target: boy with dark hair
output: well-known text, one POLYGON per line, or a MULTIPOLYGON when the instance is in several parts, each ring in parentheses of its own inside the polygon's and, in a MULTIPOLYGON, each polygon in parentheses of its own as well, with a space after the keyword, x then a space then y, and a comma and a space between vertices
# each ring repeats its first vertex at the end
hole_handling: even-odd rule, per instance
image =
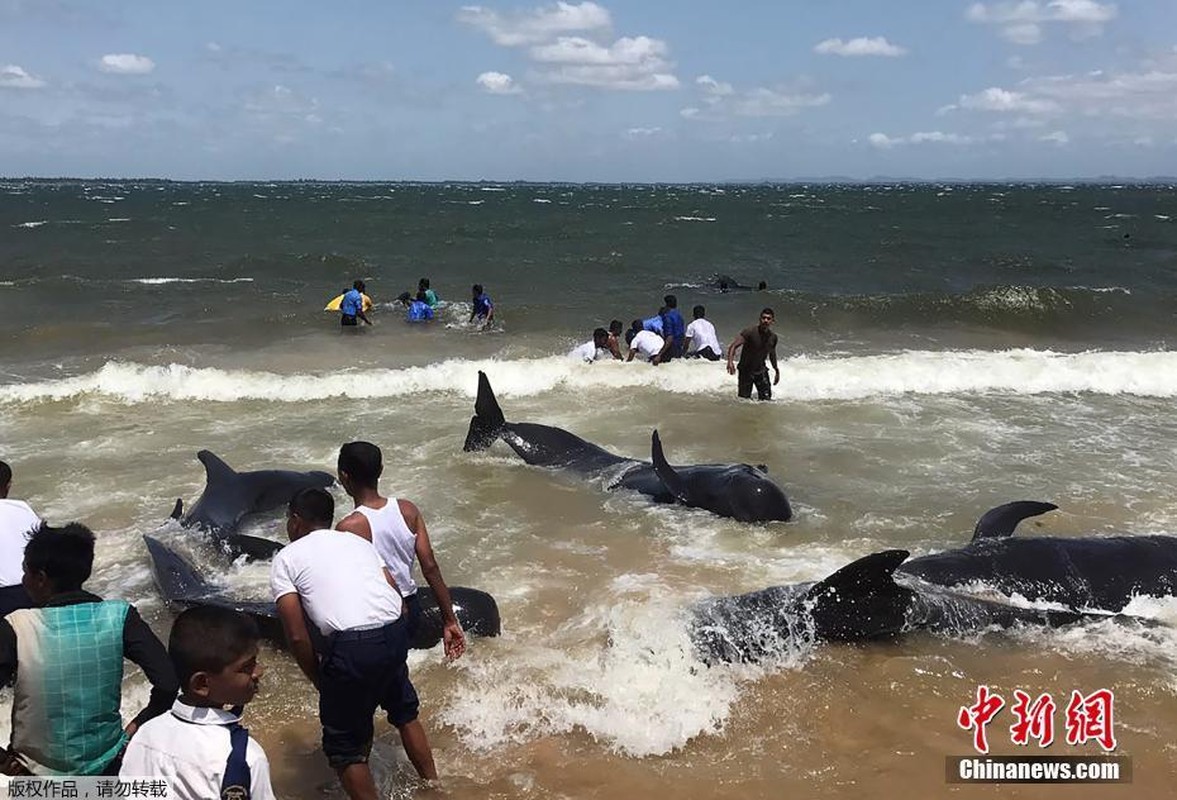
POLYGON ((410 729, 418 714, 418 700, 407 671, 408 635, 402 615, 403 601, 392 577, 371 542, 330 530, 334 509, 333 497, 321 488, 299 491, 288 506, 287 533, 291 543, 274 556, 270 582, 289 647, 303 673, 318 690, 323 750, 350 799, 377 800, 377 789, 367 762, 374 732, 373 715, 379 706, 387 712, 390 723, 398 727, 417 772, 424 778, 436 778, 436 769, 419 723, 410 729), (317 655, 306 624, 308 618, 325 640, 317 655), (406 732, 420 734, 420 741, 406 739, 406 732))
MULTIPOLYGON (((456 659, 465 651, 464 635, 453 609, 450 594, 434 554, 422 514, 416 505, 408 500, 383 497, 378 490, 378 482, 383 470, 382 453, 376 445, 361 440, 342 445, 337 464, 338 480, 355 504, 355 511, 338 522, 337 530, 353 533, 372 544, 404 599, 408 618, 408 634, 410 641, 420 620, 421 608, 412 574, 413 560, 420 561, 422 574, 432 590, 442 615, 444 649, 447 658, 456 659)), ((435 777, 432 753, 424 730, 414 712, 413 719, 396 724, 406 752, 423 777, 435 777), (428 764, 428 771, 423 771, 423 764, 428 764)))
POLYGON ((703 358, 713 361, 720 360, 722 352, 722 347, 719 343, 714 325, 705 318, 705 307, 697 304, 693 309, 693 321, 686 327, 687 358, 703 358))
POLYGON ((610 322, 608 333, 607 347, 617 361, 623 358, 620 349, 620 341, 624 328, 623 321, 615 319, 610 322))
POLYGON ((168 651, 180 682, 181 694, 169 712, 145 723, 128 746, 120 773, 125 779, 148 776, 170 780, 172 796, 181 800, 275 800, 270 782, 269 763, 263 750, 241 724, 242 707, 255 697, 263 670, 258 661, 258 630, 252 618, 228 608, 205 606, 188 609, 177 617, 169 638, 168 651))
POLYGON ((0 621, 0 686, 15 679, 11 743, 3 771, 7 774, 68 775, 115 775, 124 746, 141 724, 167 711, 179 685, 162 643, 125 600, 102 600, 81 588, 92 572, 95 535, 82 524, 72 523, 58 529, 44 524, 29 540, 24 553, 24 585, 36 608, 16 610, 0 621), (124 657, 141 666, 152 686, 149 705, 123 730, 120 707, 124 657))
POLYGON ((608 346, 609 340, 609 332, 604 328, 599 327, 594 330, 592 339, 568 352, 568 357, 586 362, 592 362, 604 358, 609 358, 611 354, 608 346))
POLYGON ((474 322, 476 318, 480 321, 483 327, 489 325, 493 319, 494 315, 494 305, 490 297, 485 292, 482 284, 472 284, 472 310, 469 322, 474 322))
POLYGON ((0 618, 17 609, 32 607, 32 602, 22 584, 23 575, 22 570, 23 553, 28 539, 35 530, 41 526, 42 521, 26 502, 8 498, 12 481, 12 470, 7 463, 0 461, 0 618))
POLYGON ((664 306, 660 313, 663 323, 664 346, 654 363, 663 363, 677 357, 683 357, 685 342, 685 324, 681 314, 677 308, 677 297, 671 293, 664 297, 664 306))
POLYGON ((358 325, 357 319, 361 320, 368 325, 372 324, 364 312, 364 294, 366 287, 363 280, 358 279, 353 282, 353 288, 344 294, 340 304, 341 318, 341 325, 345 327, 354 327, 358 325))
POLYGON ((431 308, 435 308, 438 304, 438 299, 435 292, 430 287, 430 279, 422 277, 419 281, 418 288, 418 292, 425 295, 424 300, 428 303, 431 308))

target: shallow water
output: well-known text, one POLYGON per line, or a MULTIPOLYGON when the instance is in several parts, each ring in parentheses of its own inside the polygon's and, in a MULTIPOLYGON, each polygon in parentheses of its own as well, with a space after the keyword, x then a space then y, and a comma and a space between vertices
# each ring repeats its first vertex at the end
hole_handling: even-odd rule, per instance
MULTIPOLYGON (((945 200, 910 189, 731 190, 734 197, 679 189, 528 187, 566 205, 555 220, 520 187, 496 194, 473 187, 340 187, 284 189, 268 203, 216 184, 140 189, 72 185, 0 199, 0 349, 0 455, 16 469, 14 491, 55 523, 79 518, 101 534, 92 589, 132 600, 163 636, 171 620, 155 591, 141 535, 158 531, 177 496, 193 502, 204 485, 196 450, 208 448, 238 468, 332 469, 340 442, 364 437, 385 450, 384 489, 420 505, 448 583, 483 588, 499 600, 505 635, 473 642, 463 660, 446 666, 439 650, 413 654, 412 669, 449 797, 631 797, 666 791, 682 797, 1043 796, 1041 787, 947 786, 943 757, 969 753, 971 737, 954 720, 981 682, 1003 693, 1115 690, 1119 753, 1133 757, 1134 784, 1059 788, 1076 797, 1167 797, 1177 761, 1177 608, 1171 599, 1142 599, 1131 609, 1154 624, 1087 623, 1070 629, 911 636, 891 645, 832 646, 787 640, 769 664, 705 667, 686 636, 690 605, 704 597, 821 578, 860 555, 897 546, 918 554, 963 544, 986 509, 1017 498, 1055 501, 1061 510, 1022 524, 1022 534, 1163 533, 1177 528, 1172 489, 1177 468, 1177 355, 1169 351, 1177 235, 1151 214, 1173 204, 1166 190, 1005 188, 1005 227, 969 234, 960 221, 994 203, 992 187, 945 200), (488 374, 508 419, 561 426, 620 454, 645 459, 656 427, 672 463, 741 461, 766 465, 794 502, 795 522, 751 527, 685 508, 651 506, 638 496, 524 464, 501 442, 485 453, 461 453, 480 369, 488 374), (576 364, 561 355, 603 320, 650 314, 670 286, 684 308, 705 301, 725 341, 766 302, 779 307, 783 377, 773 404, 741 403, 720 363, 576 364), (320 308, 360 267, 386 297, 425 271, 450 305, 431 329, 411 329, 392 308, 377 308, 373 330, 344 336, 320 308), (482 335, 466 328, 463 286, 481 278, 501 307, 502 325, 482 335), (720 269, 748 281, 763 273, 776 291, 719 295, 700 286, 720 269), (111 205, 81 197, 124 196, 132 223, 57 224, 111 205), (1130 249, 1098 225, 1135 225, 1130 249), (343 203, 340 194, 385 194, 398 199, 343 203), (324 230, 311 224, 331 202, 341 207, 324 230), (847 235, 809 240, 839 227, 847 235)), ((269 752, 280 797, 342 796, 318 749, 315 698, 288 655, 266 648, 263 692, 249 710, 249 727, 269 752)), ((265 597, 266 566, 226 564, 200 537, 168 527, 163 533, 234 594, 265 597)), ((394 732, 381 725, 374 758, 380 778, 397 797, 419 793, 394 732)), ((995 753, 1012 753, 1005 713, 989 729, 995 753)), ((278 513, 250 523, 249 533, 281 537, 278 513)), ((128 709, 145 699, 140 676, 129 674, 128 709)), ((1095 752, 1056 741, 1050 755, 1095 752)))

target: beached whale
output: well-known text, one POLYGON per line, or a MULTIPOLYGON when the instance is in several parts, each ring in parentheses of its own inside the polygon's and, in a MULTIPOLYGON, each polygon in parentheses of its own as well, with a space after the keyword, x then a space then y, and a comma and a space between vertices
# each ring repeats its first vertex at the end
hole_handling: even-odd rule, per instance
MULTIPOLYGON (((265 601, 245 601, 227 597, 222 590, 208 582, 188 560, 156 538, 143 536, 151 557, 155 580, 164 598, 173 606, 182 607, 209 605, 233 609, 248 614, 256 620, 263 635, 279 643, 284 642, 284 632, 274 603, 265 601)), ((498 636, 501 631, 501 622, 496 600, 485 591, 453 585, 450 590, 454 611, 466 633, 481 636, 498 636)), ((422 610, 420 624, 410 644, 413 649, 429 649, 442 640, 443 625, 441 614, 432 591, 426 586, 417 590, 422 610)))
POLYGON ((299 472, 286 470, 266 470, 237 472, 209 450, 202 450, 196 455, 206 469, 206 487, 197 502, 184 515, 182 500, 177 500, 171 516, 186 528, 196 528, 207 532, 218 546, 234 558, 242 554, 251 559, 268 559, 284 545, 278 542, 237 533, 243 519, 251 514, 269 511, 285 506, 299 491, 309 488, 325 488, 334 484, 334 476, 322 471, 299 472))
POLYGON ((1008 627, 1021 623, 1060 626, 1074 623, 1091 616, 1078 611, 1025 608, 960 594, 940 587, 896 583, 896 571, 909 555, 907 550, 887 550, 860 558, 821 581, 773 587, 743 595, 709 598, 692 608, 690 637, 703 662, 754 662, 786 653, 800 642, 862 642, 894 639, 913 630, 960 634, 995 626, 1008 627))
POLYGON ((929 583, 947 587, 979 583, 1008 595, 1018 594, 1030 600, 1058 603, 1073 609, 1097 609, 1118 613, 1137 595, 1160 597, 1177 595, 1177 537, 1164 535, 1088 537, 1014 537, 1013 533, 1020 520, 1058 508, 1054 504, 1035 501, 1020 501, 993 508, 980 519, 968 546, 916 558, 904 563, 899 571, 929 583))
POLYGON ((609 488, 632 489, 663 503, 680 503, 744 522, 789 521, 792 516, 791 506, 783 490, 773 482, 763 467, 744 464, 712 464, 671 467, 665 458, 657 431, 652 435, 652 463, 618 456, 561 428, 531 423, 512 423, 506 421, 485 373, 480 371, 477 399, 464 447, 465 452, 485 450, 501 437, 528 465, 566 469, 587 477, 618 476, 609 488))

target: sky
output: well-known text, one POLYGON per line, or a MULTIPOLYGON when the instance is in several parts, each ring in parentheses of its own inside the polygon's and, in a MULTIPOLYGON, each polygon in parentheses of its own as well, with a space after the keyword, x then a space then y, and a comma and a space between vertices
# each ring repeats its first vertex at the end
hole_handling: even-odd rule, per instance
POLYGON ((0 0, 0 176, 153 177, 189 180, 493 180, 655 182, 895 177, 996 180, 1158 176, 1177 174, 1177 2, 1173 0, 998 0, 791 0, 628 0, 538 3, 493 0, 477 5, 434 0, 246 0, 182 3, 139 0, 0 0))

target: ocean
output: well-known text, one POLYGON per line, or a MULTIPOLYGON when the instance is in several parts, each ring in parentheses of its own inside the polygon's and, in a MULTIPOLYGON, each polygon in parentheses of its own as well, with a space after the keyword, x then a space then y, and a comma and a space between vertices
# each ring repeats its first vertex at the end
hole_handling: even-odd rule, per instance
MULTIPOLYGON (((172 619, 154 587, 142 535, 160 532, 235 595, 266 597, 267 566, 228 563, 199 537, 164 524, 177 496, 193 503, 205 480, 194 453, 208 448, 239 469, 333 469, 340 443, 366 438, 385 450, 384 492, 413 499, 422 510, 447 582, 491 591, 502 610, 503 636, 471 641, 465 658, 446 665, 439 648, 410 656, 446 795, 454 798, 807 797, 1041 797, 1041 786, 964 787, 945 784, 945 757, 972 753, 971 735, 956 723, 982 683, 999 692, 1051 693, 1059 705, 1058 740, 1048 751, 1011 744, 1006 711, 988 729, 994 752, 1077 756, 1103 751, 1062 741, 1062 710, 1072 691, 1114 690, 1118 754, 1133 758, 1132 786, 1069 786, 1068 797, 1168 797, 1177 768, 1177 600, 1139 597, 1130 609, 1151 625, 1107 621, 951 637, 917 633, 890 644, 828 645, 785 638, 765 664, 705 666, 689 642, 690 607, 702 598, 821 578, 868 552, 900 547, 918 555, 964 544, 986 509, 1016 499, 1048 500, 1060 509, 1022 524, 1021 532, 1067 536, 1177 532, 1177 197, 1172 186, 1072 184, 658 185, 240 183, 7 180, 0 182, 0 457, 14 466, 14 492, 54 523, 82 520, 100 535, 92 591, 130 599, 163 637, 172 619), (646 459, 656 428, 672 463, 763 463, 791 497, 794 522, 751 526, 526 465, 501 442, 482 453, 462 453, 480 370, 487 373, 508 419, 560 426, 619 454, 646 459), (564 355, 602 324, 652 315, 671 292, 686 316, 701 303, 726 344, 767 305, 776 311, 782 377, 772 404, 740 401, 722 363, 577 363, 564 355), (345 333, 323 304, 362 277, 376 305, 371 329, 345 333), (433 324, 410 327, 392 300, 426 276, 445 304, 433 324), (495 324, 484 332, 467 324, 473 282, 482 283, 497 306, 495 324), (718 291, 720 274, 765 290, 718 291)), ((265 647, 263 691, 247 711, 250 730, 266 747, 281 798, 342 797, 319 749, 315 694, 286 653, 265 647)), ((394 732, 381 722, 372 760, 381 784, 397 798, 420 793, 394 732)), ((282 538, 281 512, 250 522, 248 533, 282 538)), ((146 700, 143 676, 128 668, 126 710, 146 700)))

